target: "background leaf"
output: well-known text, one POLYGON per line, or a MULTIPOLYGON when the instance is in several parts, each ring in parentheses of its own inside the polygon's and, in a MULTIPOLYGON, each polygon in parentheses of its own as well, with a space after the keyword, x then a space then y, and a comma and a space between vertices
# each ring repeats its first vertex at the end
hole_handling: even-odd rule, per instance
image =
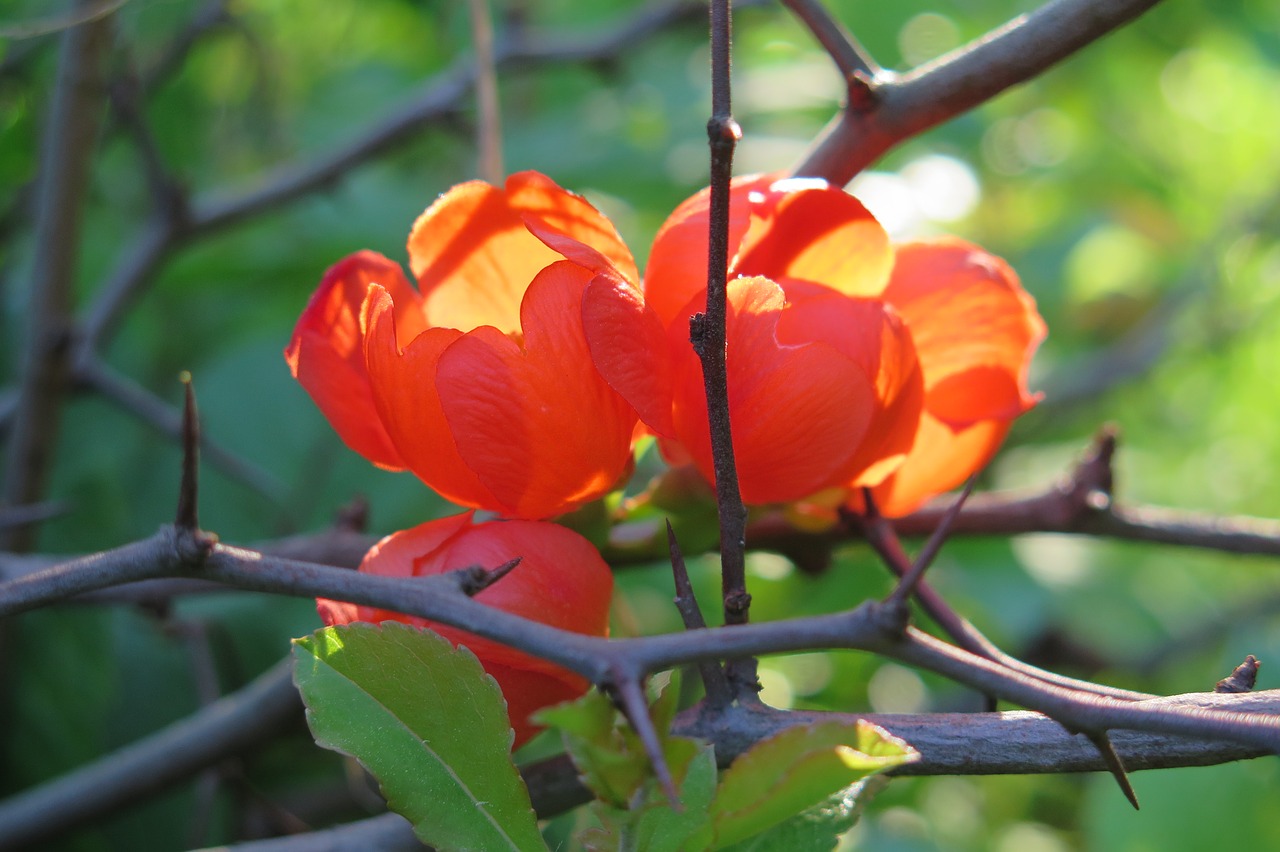
POLYGON ((361 623, 325 629, 295 641, 295 677, 307 707, 307 717, 318 744, 354 756, 378 778, 390 807, 411 820, 420 839, 441 849, 518 850, 545 849, 526 790, 510 758, 511 734, 500 690, 469 650, 454 647, 437 634, 393 623, 378 626, 361 623))
POLYGON ((738 758, 725 772, 712 809, 718 847, 727 846, 753 836, 819 804, 863 778, 918 759, 918 753, 903 741, 860 719, 854 726, 838 721, 791 728, 760 743, 738 758))

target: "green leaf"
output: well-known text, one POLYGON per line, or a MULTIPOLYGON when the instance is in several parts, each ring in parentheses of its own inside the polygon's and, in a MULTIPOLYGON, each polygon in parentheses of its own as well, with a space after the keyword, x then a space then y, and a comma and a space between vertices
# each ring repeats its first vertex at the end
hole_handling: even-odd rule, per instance
POLYGON ((597 690, 591 690, 579 699, 540 710, 532 719, 538 724, 558 729, 562 733, 566 748, 584 783, 599 800, 618 808, 625 809, 636 791, 640 788, 649 772, 648 760, 642 749, 631 748, 630 742, 617 728, 618 713, 612 702, 597 690))
POLYGON ((664 743, 664 752, 676 783, 681 805, 679 812, 673 809, 655 778, 648 777, 628 809, 598 801, 593 803, 592 812, 601 825, 584 831, 578 836, 584 847, 592 852, 617 852, 621 850, 642 850, 646 852, 699 852, 707 848, 712 836, 709 808, 715 793, 717 777, 714 751, 710 746, 685 738, 669 738, 664 743))
POLYGON ((920 758, 907 743, 860 719, 855 725, 834 721, 789 729, 760 743, 734 761, 724 774, 712 810, 718 848, 729 846, 764 831, 826 801, 829 797, 866 777, 920 758))
POLYGON ((468 649, 456 648, 437 634, 392 622, 379 626, 360 623, 324 629, 294 642, 295 678, 302 695, 313 734, 320 745, 353 756, 377 778, 390 807, 410 820, 421 840, 444 850, 545 850, 527 792, 510 758, 512 735, 500 690, 468 649))
POLYGON ((837 846, 840 836, 853 827, 874 795, 888 785, 890 779, 881 775, 869 777, 832 796, 818 806, 805 811, 741 842, 728 847, 729 852, 828 852, 837 846))

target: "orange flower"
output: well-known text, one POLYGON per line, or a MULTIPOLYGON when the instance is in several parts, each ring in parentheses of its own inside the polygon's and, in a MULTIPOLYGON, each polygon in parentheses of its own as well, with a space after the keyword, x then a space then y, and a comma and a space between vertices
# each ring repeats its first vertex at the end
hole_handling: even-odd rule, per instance
MULTIPOLYGON (((918 243, 894 249, 882 227, 855 198, 820 181, 762 178, 736 180, 731 191, 729 288, 726 355, 734 446, 744 502, 755 504, 795 501, 832 488, 877 487, 890 512, 900 513, 960 481, 988 459, 1003 438, 1011 420, 1035 402, 1025 391, 1026 362, 1043 334, 1043 324, 1011 271, 999 259, 959 242, 918 243)), ((700 366, 688 343, 688 318, 704 306, 709 193, 705 190, 681 204, 658 232, 645 278, 643 299, 623 281, 589 287, 583 307, 590 347, 605 378, 632 403, 671 462, 691 461, 711 481, 713 468, 700 366)))
POLYGON ((511 176, 502 190, 477 181, 455 186, 421 215, 409 235, 408 254, 417 289, 409 283, 398 264, 368 250, 351 255, 330 269, 300 319, 284 355, 292 371, 348 445, 382 468, 411 470, 440 494, 458 504, 536 519, 568 511, 609 491, 629 469, 636 413, 599 375, 587 347, 579 308, 584 290, 595 276, 636 279, 634 260, 611 223, 588 203, 534 172, 511 176), (590 246, 592 269, 573 262, 544 243, 559 239, 590 246))
MULTIPOLYGON (((426 577, 475 564, 492 568, 518 556, 523 559, 511 573, 475 596, 478 602, 562 629, 595 636, 606 636, 613 575, 593 546, 578 534, 550 522, 508 521, 473 524, 470 512, 429 522, 385 538, 368 552, 359 571, 394 577, 426 577)), ((562 668, 474 634, 418 618, 366 606, 322 599, 316 605, 325 625, 369 622, 396 621, 432 629, 456 645, 469 647, 504 692, 517 748, 537 731, 527 720, 537 709, 581 696, 589 686, 586 680, 562 668)))

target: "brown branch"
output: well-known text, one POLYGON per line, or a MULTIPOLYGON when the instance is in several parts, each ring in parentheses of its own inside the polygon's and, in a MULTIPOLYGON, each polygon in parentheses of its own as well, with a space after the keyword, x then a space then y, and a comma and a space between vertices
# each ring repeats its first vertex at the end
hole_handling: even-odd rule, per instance
MULTIPOLYGON (((44 134, 37 191, 34 256, 31 277, 31 308, 27 319, 28 337, 18 400, 8 440, 5 475, 0 485, 0 505, 20 505, 40 501, 51 467, 52 444, 56 441, 62 402, 67 383, 70 320, 84 196, 90 180, 90 169, 105 96, 105 66, 112 35, 112 20, 110 14, 94 15, 99 6, 82 3, 77 12, 87 15, 85 23, 67 30, 62 37, 52 106, 44 134)), ((25 549, 32 541, 31 528, 23 526, 8 531, 10 549, 25 549)))
POLYGON ((800 164, 793 170, 796 175, 820 177, 842 186, 894 146, 983 103, 1008 88, 1036 76, 1155 5, 1158 0, 1052 0, 1035 11, 1019 17, 963 47, 902 75, 855 75, 850 81, 849 105, 832 120, 800 164))
POLYGON ((27 610, 73 594, 141 577, 194 575, 243 589, 310 597, 325 597, 398 611, 456 627, 525 651, 576 672, 607 689, 620 671, 642 675, 687 663, 803 650, 854 649, 875 653, 925 668, 962 684, 1048 714, 1073 730, 1093 733, 1121 728, 1231 741, 1274 751, 1280 750, 1280 717, 1240 714, 1203 714, 1089 693, 1053 684, 962 650, 911 628, 904 632, 881 604, 867 603, 846 612, 757 624, 741 625, 623 640, 609 640, 563 631, 488 607, 466 597, 449 578, 390 578, 281 559, 210 542, 208 538, 167 527, 151 539, 0 585, 0 616, 27 610))
MULTIPOLYGON (((862 718, 909 742, 921 754, 921 760, 899 767, 890 774, 909 777, 945 775, 1046 774, 1105 771, 1106 766, 1095 748, 1083 737, 1069 734, 1059 724, 1041 714, 1024 711, 958 714, 849 714, 808 711, 780 711, 762 705, 735 717, 735 727, 708 727, 693 709, 678 716, 673 734, 696 737, 712 743, 721 762, 729 762, 755 744, 790 727, 837 719, 853 722, 862 718)), ((1117 753, 1130 771, 1209 765, 1264 756, 1266 751, 1228 743, 1210 743, 1182 737, 1131 731, 1117 731, 1110 735, 1117 753)), ((385 814, 334 828, 297 836, 236 844, 227 848, 236 852, 309 852, 318 848, 364 848, 415 849, 410 823, 395 814, 385 814)), ((561 757, 522 768, 537 813, 544 819, 588 801, 591 795, 576 781, 576 769, 561 757)), ((1153 704, 1227 712, 1273 713, 1280 709, 1280 690, 1266 693, 1225 696, 1199 692, 1151 700, 1153 704)))
MULTIPOLYGON (((710 189, 707 281, 705 311, 690 318, 690 341, 700 360, 707 406, 721 542, 720 548, 724 621, 728 625, 746 624, 749 618, 750 596, 746 589, 745 566, 745 532, 747 513, 741 496, 733 446, 726 361, 726 336, 729 233, 729 193, 735 147, 742 134, 731 112, 731 5, 729 0, 712 0, 710 7, 711 73, 712 113, 707 125, 710 154, 710 189)), ((754 659, 729 660, 725 671, 737 697, 745 699, 759 691, 754 659)))

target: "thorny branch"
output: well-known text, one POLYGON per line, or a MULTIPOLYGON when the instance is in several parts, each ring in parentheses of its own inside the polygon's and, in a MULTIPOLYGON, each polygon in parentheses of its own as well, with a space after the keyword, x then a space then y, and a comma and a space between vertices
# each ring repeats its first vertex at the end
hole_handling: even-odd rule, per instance
MULTIPOLYGON (((745 532, 747 513, 741 497, 732 440, 726 360, 726 332, 729 247, 729 193, 735 147, 742 133, 732 115, 730 90, 731 10, 730 0, 715 0, 710 4, 712 113, 707 125, 710 154, 710 196, 706 311, 690 318, 690 341, 701 362, 707 406, 721 537, 721 567, 724 622, 729 625, 747 624, 751 599, 745 585, 745 532)), ((736 698, 747 699, 758 689, 755 663, 752 659, 729 660, 725 668, 736 698)))

